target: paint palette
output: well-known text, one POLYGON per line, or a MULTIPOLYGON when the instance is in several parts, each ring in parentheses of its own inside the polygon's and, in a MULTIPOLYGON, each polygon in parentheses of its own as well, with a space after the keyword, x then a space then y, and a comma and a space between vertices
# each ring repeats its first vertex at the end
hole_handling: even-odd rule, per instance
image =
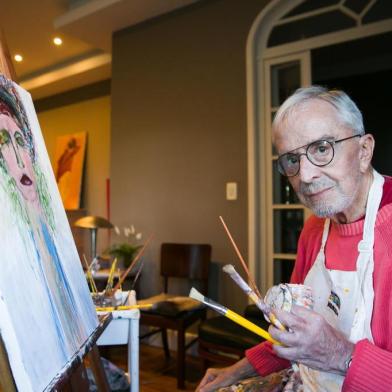
POLYGON ((265 303, 273 309, 277 309, 286 311, 290 312, 292 305, 305 306, 306 308, 313 309, 313 300, 312 289, 308 286, 297 284, 280 284, 270 288, 267 292, 264 299, 265 303))

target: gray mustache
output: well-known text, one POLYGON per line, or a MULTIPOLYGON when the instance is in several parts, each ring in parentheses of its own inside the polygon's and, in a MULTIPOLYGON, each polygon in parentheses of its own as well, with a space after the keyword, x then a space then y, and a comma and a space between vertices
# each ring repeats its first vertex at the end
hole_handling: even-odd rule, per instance
POLYGON ((330 187, 335 185, 335 181, 326 177, 327 178, 322 178, 315 181, 311 183, 305 183, 301 182, 300 185, 300 192, 304 195, 316 193, 330 187))

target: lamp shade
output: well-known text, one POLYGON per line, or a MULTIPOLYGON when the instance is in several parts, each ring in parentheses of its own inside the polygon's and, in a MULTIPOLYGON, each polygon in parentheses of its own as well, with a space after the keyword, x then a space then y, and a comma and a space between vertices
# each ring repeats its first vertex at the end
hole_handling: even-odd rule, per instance
POLYGON ((80 228, 89 229, 91 234, 91 258, 94 259, 97 254, 97 232, 99 228, 103 228, 110 229, 114 227, 112 223, 105 218, 97 216, 88 216, 81 218, 74 222, 74 226, 80 228))
POLYGON ((107 229, 113 228, 113 224, 105 218, 97 216, 87 216, 82 218, 81 218, 74 222, 74 226, 76 227, 92 229, 105 228, 109 228, 107 229))

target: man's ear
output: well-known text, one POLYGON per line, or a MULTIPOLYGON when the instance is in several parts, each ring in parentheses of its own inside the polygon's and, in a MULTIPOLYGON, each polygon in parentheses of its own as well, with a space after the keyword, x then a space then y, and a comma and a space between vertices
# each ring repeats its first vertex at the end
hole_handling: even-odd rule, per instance
POLYGON ((359 160, 360 158, 360 168, 362 172, 366 172, 371 164, 371 162, 375 145, 375 141, 372 135, 370 134, 366 134, 361 137, 359 144, 360 142, 359 160))

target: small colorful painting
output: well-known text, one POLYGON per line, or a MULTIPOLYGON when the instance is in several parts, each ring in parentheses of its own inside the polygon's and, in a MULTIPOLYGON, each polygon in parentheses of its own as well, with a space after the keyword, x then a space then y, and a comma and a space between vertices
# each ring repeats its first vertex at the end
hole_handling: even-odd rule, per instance
POLYGON ((71 210, 80 208, 80 200, 85 152, 87 134, 85 132, 59 136, 56 141, 56 146, 54 166, 55 174, 60 193, 65 209, 69 209, 71 210))
POLYGON ((30 94, 0 74, 0 236, 1 240, 0 307, 0 332, 17 390, 22 391, 43 391, 54 377, 65 369, 70 360, 79 350, 98 325, 98 321, 82 269, 45 146, 30 94))

